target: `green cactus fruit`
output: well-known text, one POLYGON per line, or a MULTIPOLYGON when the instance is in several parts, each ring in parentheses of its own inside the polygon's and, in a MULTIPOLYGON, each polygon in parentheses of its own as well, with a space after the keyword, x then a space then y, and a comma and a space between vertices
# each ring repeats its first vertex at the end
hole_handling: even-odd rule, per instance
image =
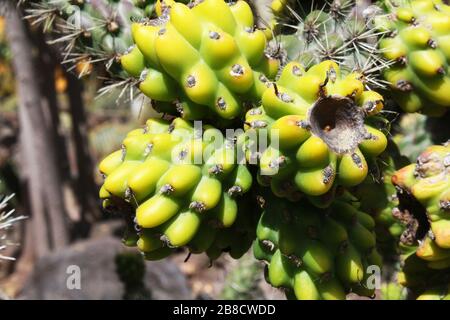
POLYGON ((450 231, 448 213, 450 182, 449 166, 450 150, 449 144, 435 145, 428 148, 419 156, 416 163, 407 166, 399 170, 393 175, 392 180, 397 189, 398 197, 400 201, 396 215, 406 226, 400 240, 404 250, 402 271, 399 275, 399 282, 408 287, 428 289, 434 285, 442 283, 448 277, 450 269, 450 231))
POLYGON ((335 200, 329 209, 319 209, 311 205, 306 201, 294 203, 267 195, 264 210, 257 227, 257 237, 253 248, 255 257, 267 263, 266 279, 272 286, 285 289, 288 297, 304 300, 333 299, 346 299, 346 293, 359 291, 364 295, 372 296, 374 292, 367 284, 368 272, 368 266, 381 264, 380 258, 375 245, 375 235, 372 228, 367 228, 367 220, 373 226, 373 218, 359 210, 343 198, 335 200))
POLYGON ((393 183, 401 190, 410 195, 422 205, 426 212, 426 217, 430 224, 431 231, 435 242, 438 246, 444 249, 450 249, 450 219, 448 215, 450 208, 450 144, 432 146, 426 149, 418 158, 416 163, 405 167, 395 173, 392 179, 393 183))
POLYGON ((269 81, 277 75, 279 63, 277 59, 269 57, 265 52, 267 41, 263 31, 254 28, 253 14, 249 5, 243 0, 228 4, 222 0, 205 0, 191 7, 173 2, 164 7, 161 17, 149 21, 137 22, 132 25, 132 33, 135 44, 121 59, 123 69, 132 77, 140 74, 139 87, 144 94, 153 100, 159 102, 156 106, 166 113, 181 115, 184 119, 196 119, 208 117, 217 117, 225 119, 232 119, 244 114, 244 102, 254 102, 259 100, 269 81))
POLYGON ((445 285, 433 288, 426 290, 420 294, 417 298, 417 300, 450 300, 450 284, 446 285, 445 285))
POLYGON ((395 282, 390 282, 386 283, 383 283, 381 289, 381 299, 384 300, 406 300, 407 296, 407 292, 406 289, 395 282))
POLYGON ((405 227, 395 216, 399 202, 396 192, 396 187, 391 183, 391 178, 395 171, 408 164, 409 160, 405 157, 400 155, 399 150, 393 142, 389 141, 387 149, 381 154, 377 162, 373 167, 376 171, 369 175, 364 182, 352 190, 352 194, 358 199, 360 206, 360 210, 369 213, 373 218, 375 222, 375 232, 377 236, 377 247, 383 256, 385 263, 388 261, 394 263, 397 261, 398 249, 398 243, 401 235, 404 231, 405 227))
POLYGON ((245 166, 237 162, 236 144, 233 139, 225 136, 218 130, 212 127, 196 128, 190 122, 177 118, 171 123, 163 120, 151 119, 147 121, 145 128, 130 131, 123 142, 122 149, 107 156, 99 165, 100 172, 106 177, 99 193, 106 207, 126 205, 132 209, 130 215, 134 217, 138 230, 139 239, 136 246, 151 259, 158 259, 171 253, 171 248, 193 245, 193 251, 198 252, 208 251, 212 247, 222 250, 231 249, 231 256, 239 256, 246 252, 239 251, 244 245, 239 246, 239 241, 243 242, 247 241, 249 248, 252 238, 251 234, 252 226, 250 210, 247 217, 239 217, 245 213, 237 211, 246 208, 244 204, 237 204, 237 198, 248 191, 252 183, 252 176, 245 166))
POLYGON ((450 106, 450 98, 448 94, 450 86, 450 7, 441 0, 415 0, 409 1, 395 0, 384 2, 385 8, 389 14, 376 17, 373 21, 380 31, 389 33, 380 42, 380 50, 385 58, 396 62, 394 66, 385 70, 384 77, 390 84, 393 97, 405 112, 420 112, 432 116, 441 116, 450 106))
POLYGON ((255 154, 259 159, 259 183, 270 186, 276 195, 295 200, 302 194, 309 196, 317 205, 324 206, 329 204, 337 185, 348 187, 355 186, 363 182, 369 171, 368 164, 385 150, 387 142, 385 134, 376 127, 385 122, 377 114, 383 107, 383 97, 374 91, 366 91, 360 73, 353 73, 342 77, 338 65, 330 60, 311 67, 306 73, 300 63, 292 62, 286 65, 278 81, 272 85, 263 94, 261 107, 251 109, 247 112, 245 129, 248 135, 257 134, 268 141, 267 148, 256 153, 253 146, 246 144, 248 161, 254 161, 255 154))

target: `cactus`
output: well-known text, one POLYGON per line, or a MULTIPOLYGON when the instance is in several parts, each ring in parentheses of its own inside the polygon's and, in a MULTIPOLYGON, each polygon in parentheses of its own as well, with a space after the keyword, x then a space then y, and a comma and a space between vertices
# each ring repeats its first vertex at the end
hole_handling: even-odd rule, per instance
POLYGON ((432 146, 426 149, 418 158, 416 163, 407 166, 399 170, 393 175, 392 180, 398 191, 400 201, 398 209, 398 216, 406 226, 405 230, 400 239, 405 251, 402 273, 399 274, 399 282, 408 287, 428 289, 434 285, 440 284, 447 279, 450 269, 450 246, 448 209, 450 184, 449 164, 450 148, 448 144, 432 146))
POLYGON ((145 263, 141 255, 133 252, 122 252, 117 254, 115 258, 116 272, 120 280, 124 285, 124 289, 123 300, 146 300, 151 299, 151 291, 146 286, 144 282, 145 272, 146 272, 145 263))
POLYGON ((420 294, 417 300, 450 300, 450 284, 440 286, 433 288, 425 290, 424 292, 420 294))
POLYGON ((384 7, 389 14, 376 17, 373 21, 379 30, 388 34, 380 42, 380 49, 384 57, 396 62, 394 66, 384 71, 384 78, 390 83, 391 93, 397 102, 405 112, 421 112, 427 115, 440 116, 450 107, 450 98, 448 94, 450 86, 450 7, 440 0, 393 0, 383 2, 384 7))
POLYGON ((227 300, 249 300, 260 299, 264 296, 259 287, 260 280, 262 276, 262 268, 260 263, 256 260, 254 258, 252 254, 245 254, 237 263, 237 265, 230 270, 226 278, 225 283, 220 295, 221 298, 227 300))
POLYGON ((131 21, 142 19, 149 16, 153 11, 154 1, 130 0, 51 0, 33 1, 26 1, 27 14, 26 18, 30 20, 33 25, 42 25, 45 32, 51 32, 53 37, 50 43, 62 45, 63 51, 63 64, 68 64, 70 70, 76 69, 81 76, 88 73, 92 70, 91 65, 101 64, 113 74, 117 72, 117 60, 129 47, 132 43, 131 32, 131 21))
POLYGON ((294 204, 285 200, 277 199, 272 196, 265 197, 265 209, 262 215, 257 228, 257 239, 254 244, 254 254, 256 258, 267 262, 266 273, 266 279, 273 287, 285 288, 287 297, 303 300, 330 299, 345 299, 347 293, 354 292, 366 296, 371 296, 375 293, 366 283, 369 265, 381 266, 381 258, 375 247, 376 242, 373 230, 375 224, 370 215, 362 212, 348 201, 348 197, 344 194, 341 199, 335 200, 329 210, 316 208, 304 200, 294 204))
POLYGON ((231 256, 241 256, 244 252, 239 242, 244 242, 251 227, 247 227, 251 214, 247 212, 247 217, 237 218, 245 213, 239 212, 245 205, 237 202, 237 198, 248 191, 252 183, 252 176, 245 166, 236 162, 237 155, 234 137, 224 137, 220 131, 211 127, 206 127, 204 133, 187 121, 177 118, 171 123, 163 120, 149 119, 144 129, 137 129, 130 132, 123 142, 123 148, 106 157, 99 165, 100 172, 106 177, 100 192, 105 207, 121 207, 125 204, 132 208, 130 216, 135 216, 135 222, 138 228, 137 246, 148 259, 158 259, 168 255, 177 247, 188 245, 193 253, 208 251, 209 256, 217 257, 221 249, 232 249, 231 256), (221 228, 231 228, 225 231, 221 228))
POLYGON ((297 21, 284 23, 288 29, 281 37, 281 42, 290 60, 298 61, 304 66, 309 67, 326 60, 331 60, 339 64, 343 73, 359 72, 365 76, 366 85, 374 87, 384 87, 385 83, 379 78, 380 71, 389 66, 389 61, 381 57, 380 51, 377 47, 378 39, 382 32, 377 31, 372 25, 372 16, 363 14, 365 8, 352 0, 335 0, 324 5, 315 2, 310 13, 308 4, 302 4, 302 10, 296 10, 292 17, 297 21), (289 28, 295 32, 290 32, 289 28))
POLYGON ((5 196, 0 194, 0 260, 15 260, 14 257, 7 256, 2 254, 2 251, 6 250, 9 247, 16 244, 11 242, 8 237, 9 237, 9 233, 12 228, 20 221, 25 219, 25 216, 14 216, 14 209, 8 210, 8 201, 10 201, 14 195, 5 196))
POLYGON ((407 296, 407 292, 405 288, 398 284, 394 282, 391 282, 387 283, 383 283, 382 287, 381 288, 381 296, 382 300, 406 300, 407 296))
POLYGON ((133 24, 132 29, 133 38, 136 45, 121 57, 122 68, 131 76, 135 78, 141 92, 158 103, 156 105, 161 112, 179 115, 188 120, 218 117, 225 119, 234 119, 244 114, 244 102, 258 102, 269 80, 274 78, 278 71, 279 61, 265 54, 266 40, 264 32, 254 28, 253 14, 249 5, 243 0, 228 4, 221 0, 205 0, 191 7, 178 3, 169 4, 157 19, 133 24))
MULTIPOLYGON (((283 70, 279 80, 264 92, 262 99, 262 107, 252 109, 247 112, 245 130, 253 129, 271 136, 277 133, 279 139, 277 145, 272 141, 259 157, 259 183, 270 186, 276 195, 294 200, 305 194, 319 206, 326 206, 332 200, 336 185, 348 187, 355 186, 363 182, 369 172, 368 163, 386 149, 387 140, 383 132, 375 128, 381 124, 376 115, 383 109, 383 97, 374 91, 365 91, 360 73, 352 73, 346 76, 341 75, 339 67, 333 61, 326 61, 311 67, 306 73, 299 63, 289 63, 283 70)), ((255 156, 250 147, 248 153, 249 161, 255 156)))

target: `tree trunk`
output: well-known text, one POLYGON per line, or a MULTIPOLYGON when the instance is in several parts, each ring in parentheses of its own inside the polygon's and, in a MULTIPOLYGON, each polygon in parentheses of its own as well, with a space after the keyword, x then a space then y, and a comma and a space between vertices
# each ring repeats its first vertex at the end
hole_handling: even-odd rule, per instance
POLYGON ((68 89, 69 107, 72 120, 72 137, 75 149, 77 169, 76 172, 76 192, 79 202, 82 207, 82 220, 92 223, 99 218, 99 211, 96 202, 96 195, 97 193, 95 181, 93 176, 94 172, 94 165, 89 148, 87 122, 82 95, 82 85, 79 79, 74 75, 70 73, 65 73, 68 80, 68 89))
POLYGON ((6 34, 9 40, 17 84, 17 90, 19 101, 20 127, 22 131, 21 141, 24 145, 24 163, 29 171, 28 188, 31 199, 32 217, 34 226, 37 253, 40 256, 50 249, 57 249, 66 245, 68 241, 68 233, 66 229, 65 211, 61 187, 62 185, 57 164, 54 139, 47 127, 42 104, 46 100, 42 97, 38 84, 39 75, 36 71, 33 61, 31 41, 28 37, 26 28, 19 12, 10 1, 6 17, 6 34), (52 242, 46 246, 39 242, 44 241, 41 230, 50 230, 52 242), (48 212, 49 225, 46 226, 45 221, 46 212, 48 212))

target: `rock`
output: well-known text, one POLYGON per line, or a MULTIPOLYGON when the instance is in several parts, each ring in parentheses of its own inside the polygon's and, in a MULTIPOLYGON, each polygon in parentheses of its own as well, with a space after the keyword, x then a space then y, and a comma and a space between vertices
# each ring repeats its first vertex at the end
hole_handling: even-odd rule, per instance
MULTIPOLYGON (((115 257, 119 253, 132 250, 123 246, 120 240, 112 237, 106 237, 83 241, 66 248, 43 257, 38 261, 19 298, 20 299, 52 299, 73 300, 122 299, 124 295, 124 285, 120 280, 116 271, 115 257)), ((185 277, 174 263, 168 260, 154 262, 146 262, 146 271, 144 277, 144 285, 151 293, 152 299, 191 299, 191 293, 185 277)))

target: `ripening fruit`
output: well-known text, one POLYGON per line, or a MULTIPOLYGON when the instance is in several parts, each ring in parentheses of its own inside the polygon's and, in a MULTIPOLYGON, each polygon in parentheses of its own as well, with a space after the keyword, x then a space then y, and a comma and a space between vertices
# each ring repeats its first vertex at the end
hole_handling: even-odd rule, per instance
POLYGON ((179 115, 186 119, 194 120, 201 118, 218 116, 224 119, 233 119, 243 114, 244 110, 243 106, 244 102, 256 102, 260 99, 269 78, 273 80, 279 69, 279 60, 267 56, 265 52, 267 39, 261 30, 255 29, 252 11, 249 5, 242 0, 228 4, 223 0, 205 0, 190 6, 173 1, 158 1, 156 9, 160 17, 156 20, 133 23, 131 29, 134 42, 136 46, 121 58, 122 67, 129 75, 140 80, 140 89, 147 96, 155 101, 156 107, 167 113, 179 115), (193 103, 200 112, 189 112, 193 103), (168 102, 161 106, 157 102, 168 102), (142 55, 136 54, 136 48, 142 55))
POLYGON ((345 299, 347 293, 358 290, 361 294, 369 296, 373 295, 373 290, 366 289, 363 293, 360 287, 364 285, 364 280, 368 275, 367 267, 371 265, 380 265, 381 261, 376 248, 373 227, 367 228, 361 217, 366 214, 358 210, 352 203, 347 201, 345 196, 336 199, 328 210, 314 207, 305 199, 297 203, 290 202, 264 193, 264 210, 257 227, 256 238, 253 248, 255 257, 268 263, 266 279, 272 286, 284 289, 288 298, 303 300, 316 300, 321 299, 328 300, 345 299))
POLYGON ((135 242, 148 259, 158 259, 171 253, 167 248, 187 246, 195 253, 207 252, 213 260, 222 252, 231 248, 231 255, 237 258, 246 252, 253 240, 256 210, 251 212, 247 208, 248 199, 239 200, 240 196, 248 191, 252 184, 252 176, 245 165, 237 163, 237 144, 228 141, 220 131, 210 126, 201 128, 201 132, 189 122, 178 118, 170 122, 157 119, 148 119, 145 128, 132 130, 123 141, 122 149, 115 152, 108 156, 99 164, 99 169, 106 179, 99 193, 107 207, 126 210, 137 227, 137 240, 127 241, 131 245, 135 242))
POLYGON ((271 187, 278 196, 294 199, 301 193, 316 199, 330 195, 327 201, 314 201, 322 206, 328 205, 336 186, 353 187, 363 182, 368 174, 370 162, 383 152, 387 145, 385 133, 372 124, 383 107, 383 97, 374 91, 365 91, 361 77, 357 72, 342 76, 338 65, 331 61, 325 61, 312 67, 306 73, 300 64, 295 62, 288 63, 284 68, 278 81, 265 91, 262 97, 262 106, 247 111, 245 128, 248 135, 255 131, 267 136, 268 148, 262 150, 259 159, 259 174, 271 187))
POLYGON ((399 205, 395 212, 395 216, 405 224, 404 230, 400 238, 400 243, 406 250, 403 259, 403 266, 400 281, 403 286, 426 289, 434 285, 440 285, 439 279, 450 271, 450 218, 449 214, 450 206, 450 145, 432 145, 419 155, 417 162, 406 166, 395 172, 391 179, 398 191, 397 194, 400 201, 399 205))
POLYGON ((432 116, 441 116, 450 106, 450 98, 448 94, 450 86, 450 6, 441 0, 414 0, 410 1, 396 1, 396 6, 384 4, 390 15, 385 15, 375 18, 375 24, 385 35, 379 45, 382 55, 387 59, 395 61, 395 65, 384 72, 384 77, 390 84, 392 95, 405 112, 419 112, 432 116))

